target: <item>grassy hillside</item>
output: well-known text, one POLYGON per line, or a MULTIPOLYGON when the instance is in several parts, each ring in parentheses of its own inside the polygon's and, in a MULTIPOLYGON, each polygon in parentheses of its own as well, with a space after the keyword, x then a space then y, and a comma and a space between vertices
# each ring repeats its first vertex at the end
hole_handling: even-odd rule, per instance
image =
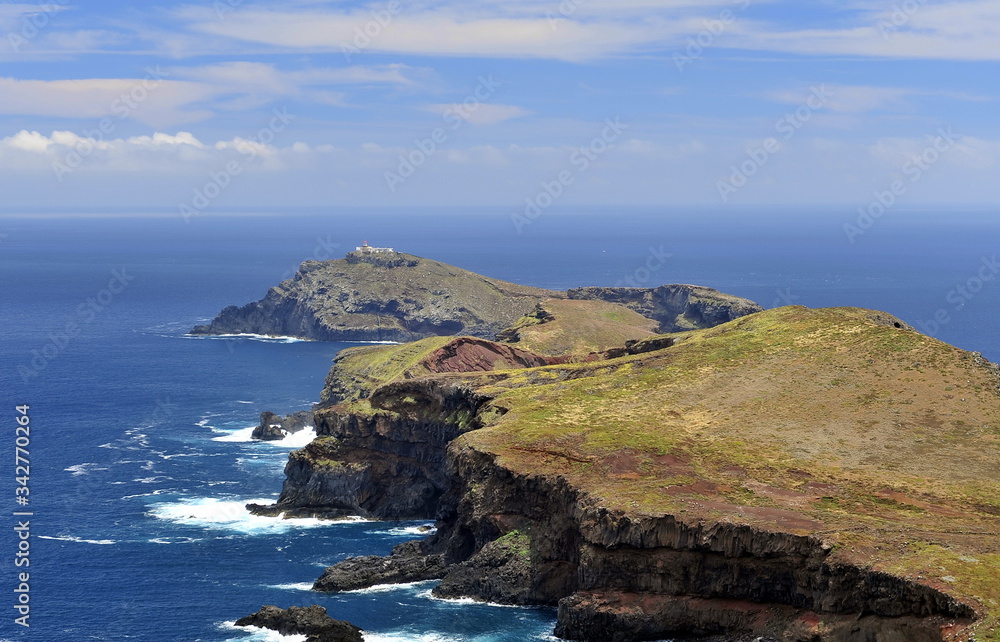
POLYGON ((498 338, 515 343, 518 347, 541 354, 557 355, 572 354, 582 355, 624 345, 626 341, 645 338, 655 334, 659 323, 621 305, 598 300, 582 300, 550 299, 540 303, 534 312, 523 317, 509 329, 504 331, 498 338))
MULTIPOLYGON (((476 383, 496 396, 494 403, 509 410, 494 425, 460 437, 478 449, 496 454, 504 465, 523 472, 560 474, 610 507, 638 514, 674 514, 689 520, 725 520, 801 534, 821 534, 841 559, 910 577, 998 611, 1000 600, 1000 383, 996 369, 976 356, 908 329, 887 315, 851 308, 813 310, 789 307, 759 313, 707 330, 678 333, 674 347, 604 362, 558 365, 477 377, 476 383)), ((995 616, 981 626, 982 639, 997 639, 995 616)))

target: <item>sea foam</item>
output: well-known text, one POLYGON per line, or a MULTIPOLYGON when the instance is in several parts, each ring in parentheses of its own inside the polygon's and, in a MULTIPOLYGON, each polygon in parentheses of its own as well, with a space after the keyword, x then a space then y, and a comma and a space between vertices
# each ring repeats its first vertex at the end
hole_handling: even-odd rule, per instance
POLYGON ((368 521, 360 518, 340 521, 333 521, 310 518, 285 519, 281 517, 260 516, 251 514, 244 506, 249 503, 266 504, 273 504, 274 498, 252 499, 226 499, 201 497, 150 505, 149 513, 152 517, 172 522, 178 525, 200 527, 207 529, 233 532, 251 535, 262 534, 282 533, 294 530, 368 521))

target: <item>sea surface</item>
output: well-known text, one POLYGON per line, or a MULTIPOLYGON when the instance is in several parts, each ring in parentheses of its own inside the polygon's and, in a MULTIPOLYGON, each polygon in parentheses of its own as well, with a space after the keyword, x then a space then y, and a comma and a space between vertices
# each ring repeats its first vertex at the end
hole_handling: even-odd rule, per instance
POLYGON ((339 595, 315 594, 308 589, 326 566, 353 555, 382 554, 418 534, 424 523, 328 522, 253 517, 242 506, 249 501, 274 501, 280 490, 287 453, 309 439, 302 434, 272 443, 254 443, 248 436, 262 410, 284 413, 307 408, 316 401, 332 358, 348 344, 256 337, 192 338, 186 332, 227 306, 256 301, 306 259, 338 258, 364 240, 519 283, 557 289, 588 285, 697 283, 756 300, 763 305, 856 306, 884 309, 950 343, 1000 361, 999 216, 989 210, 892 211, 850 242, 842 226, 858 218, 849 210, 717 211, 593 209, 549 212, 517 231, 507 210, 338 210, 292 214, 204 215, 189 222, 172 215, 0 216, 0 416, 5 424, 0 442, 0 640, 129 640, 156 642, 297 639, 236 628, 232 622, 270 603, 284 607, 316 603, 365 629, 368 641, 516 642, 551 639, 555 611, 432 599, 432 583, 382 587, 339 595), (18 507, 14 462, 18 405, 30 406, 28 504, 18 507), (14 624, 15 573, 30 571, 30 629, 14 624), (30 520, 30 567, 14 567, 17 519, 30 520))

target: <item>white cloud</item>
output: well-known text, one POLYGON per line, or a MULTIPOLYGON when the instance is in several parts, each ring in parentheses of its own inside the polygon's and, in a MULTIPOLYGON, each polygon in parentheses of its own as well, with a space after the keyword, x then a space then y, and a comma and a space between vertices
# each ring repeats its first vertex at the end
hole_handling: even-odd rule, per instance
POLYGON ((670 21, 648 19, 634 15, 593 21, 580 21, 574 13, 568 18, 561 18, 558 1, 550 5, 487 6, 456 3, 430 8, 406 8, 385 26, 373 29, 371 38, 360 38, 357 33, 373 21, 369 12, 361 11, 243 9, 221 21, 210 11, 190 8, 181 12, 192 31, 283 48, 337 51, 349 50, 404 54, 455 56, 489 56, 509 58, 541 57, 569 60, 584 60, 630 51, 636 46, 655 44, 672 32, 676 35, 684 32, 683 27, 670 21))
POLYGON ((533 113, 519 106, 478 102, 470 108, 460 104, 438 104, 430 105, 426 108, 432 112, 447 117, 456 117, 474 125, 490 125, 529 115, 533 113))
POLYGON ((730 30, 728 46, 752 50, 817 55, 844 55, 898 59, 978 60, 1000 60, 1000 5, 994 0, 928 0, 916 4, 916 9, 909 12, 900 10, 905 3, 897 3, 879 12, 863 12, 848 19, 844 27, 833 29, 797 29, 762 21, 740 21, 730 30))
POLYGON ((315 68, 286 72, 269 63, 235 61, 213 65, 192 67, 155 68, 144 78, 103 78, 52 80, 29 80, 0 77, 0 114, 86 119, 94 121, 107 117, 119 120, 127 118, 158 128, 182 125, 205 120, 218 111, 242 111, 254 109, 285 98, 294 98, 326 105, 343 106, 348 102, 344 92, 326 89, 336 85, 381 85, 391 87, 412 87, 428 76, 428 71, 398 64, 371 67, 315 68))
POLYGON ((44 81, 0 78, 0 114, 78 118, 96 120, 106 117, 129 118, 154 126, 172 125, 203 120, 209 113, 202 110, 187 108, 192 104, 208 98, 214 91, 207 85, 148 77, 132 79, 92 79, 44 81))
POLYGON ((910 89, 900 88, 825 84, 817 85, 818 89, 806 88, 799 90, 783 90, 770 93, 768 97, 778 102, 796 105, 804 104, 815 93, 824 100, 821 109, 843 113, 863 113, 888 108, 900 109, 906 106, 905 98, 918 92, 910 89))

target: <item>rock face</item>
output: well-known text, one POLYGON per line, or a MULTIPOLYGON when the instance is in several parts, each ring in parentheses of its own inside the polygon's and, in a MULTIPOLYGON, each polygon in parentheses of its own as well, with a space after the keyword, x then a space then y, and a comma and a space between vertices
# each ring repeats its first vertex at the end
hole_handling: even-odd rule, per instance
POLYGON ((653 288, 605 287, 585 287, 568 290, 566 295, 571 299, 596 299, 622 305, 660 323, 659 331, 663 333, 713 327, 746 315, 762 311, 762 307, 751 301, 728 295, 707 287, 672 284, 653 288))
POLYGON ((260 422, 252 434, 252 438, 266 441, 281 440, 289 434, 295 433, 314 425, 313 413, 309 411, 298 411, 282 417, 269 411, 263 411, 260 417, 260 422))
MULTIPOLYGON (((998 370, 981 358, 913 332, 891 316, 862 310, 786 308, 740 319, 709 330, 648 339, 593 360, 496 372, 480 371, 395 379, 372 390, 366 402, 334 406, 318 413, 323 438, 292 458, 281 503, 391 519, 436 517, 438 530, 426 540, 397 547, 390 557, 349 559, 327 569, 314 588, 333 592, 389 582, 441 579, 435 594, 504 603, 558 605, 558 636, 589 642, 621 642, 695 636, 792 642, 937 642, 968 638, 979 622, 991 623, 989 564, 996 559, 997 483, 998 370), (907 388, 925 363, 935 363, 916 391, 907 388), (884 431, 895 441, 877 451, 868 445, 884 431), (929 428, 942 436, 931 452, 923 446, 929 428), (784 414, 760 414, 760 399, 784 414), (934 476, 934 486, 920 487, 918 474, 934 476), (905 476, 913 487, 893 488, 894 479, 905 476), (957 494, 935 496, 954 482, 957 494), (891 450, 888 473, 880 450, 891 450), (757 449, 745 442, 772 439, 757 449)), ((444 358, 434 363, 476 365, 476 360, 444 358)))
POLYGON ((447 568, 443 554, 428 554, 424 549, 422 541, 405 542, 395 547, 390 557, 369 556, 351 558, 335 566, 327 568, 323 575, 314 583, 314 590, 330 592, 355 590, 378 585, 405 583, 439 579, 445 576, 447 568))
MULTIPOLYGON (((468 335, 491 339, 534 310, 539 301, 566 298, 566 293, 527 287, 487 277, 435 261, 401 253, 365 254, 350 252, 344 260, 304 262, 294 277, 270 289, 262 300, 239 307, 228 306, 208 324, 194 327, 191 334, 234 334, 245 333, 292 336, 324 341, 413 341, 424 337, 468 335)), ((694 286, 677 285, 651 289, 629 288, 583 288, 569 292, 576 299, 601 299, 622 304, 660 322, 663 327, 689 329, 761 309, 752 302, 694 286)))
POLYGON ((271 605, 265 605, 258 612, 235 621, 236 626, 253 626, 273 630, 283 635, 307 635, 307 642, 363 642, 362 630, 347 622, 335 620, 329 617, 325 608, 315 605, 304 607, 294 606, 284 609, 271 605))
POLYGON ((415 381, 385 386, 370 397, 372 409, 386 411, 366 415, 348 412, 336 405, 316 414, 317 439, 304 448, 291 453, 285 468, 286 479, 278 502, 270 507, 252 506, 251 510, 257 514, 335 518, 350 515, 382 519, 415 519, 433 517, 440 499, 452 484, 445 465, 446 445, 461 433, 478 427, 476 416, 480 405, 486 398, 461 387, 435 381, 415 381), (392 480, 395 491, 387 494, 384 488, 386 480, 392 480))
POLYGON ((465 334, 490 338, 532 310, 537 301, 560 293, 519 285, 485 277, 446 264, 401 253, 370 255, 351 252, 346 259, 323 262, 311 261, 304 262, 294 277, 272 288, 262 300, 239 307, 226 307, 210 324, 195 327, 191 334, 218 334, 249 333, 293 336, 325 341, 410 341, 429 336, 465 334))
POLYGON ((313 587, 318 590, 356 589, 390 581, 413 581, 444 578, 434 592, 439 597, 471 597, 496 603, 558 605, 558 637, 589 642, 653 640, 682 635, 758 638, 763 635, 790 641, 942 642, 951 626, 970 623, 975 611, 938 590, 891 575, 829 560, 830 548, 822 539, 722 523, 687 523, 672 516, 637 518, 606 509, 557 478, 513 472, 483 453, 457 442, 449 448, 449 467, 455 476, 453 490, 439 507, 439 531, 426 542, 412 542, 397 548, 389 558, 353 558, 329 568, 313 587))

